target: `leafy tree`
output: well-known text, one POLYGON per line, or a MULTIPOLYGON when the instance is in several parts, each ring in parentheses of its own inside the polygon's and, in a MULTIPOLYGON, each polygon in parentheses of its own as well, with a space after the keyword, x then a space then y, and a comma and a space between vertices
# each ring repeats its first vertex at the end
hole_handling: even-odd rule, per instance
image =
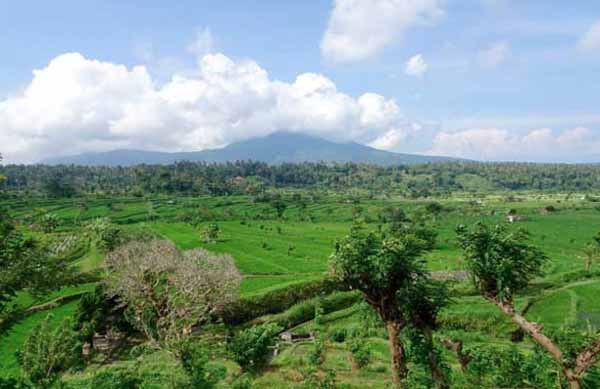
MULTIPOLYGON (((420 309, 420 304, 409 303, 408 307, 405 303, 411 299, 407 296, 416 296, 412 291, 416 284, 426 279, 424 264, 421 257, 427 250, 428 244, 409 228, 405 228, 401 232, 388 236, 373 232, 366 232, 359 226, 355 226, 347 237, 336 242, 335 250, 331 257, 331 266, 333 275, 352 288, 362 292, 366 301, 378 314, 386 325, 391 358, 392 377, 395 387, 402 387, 408 372, 406 361, 405 348, 399 338, 400 331, 412 322, 413 318, 422 313, 412 311, 420 309)), ((428 312, 423 312, 424 317, 428 312)))
POLYGON ((542 266, 548 258, 539 249, 529 243, 529 236, 524 230, 510 231, 504 226, 489 227, 480 223, 470 230, 460 225, 457 230, 459 243, 463 250, 467 266, 472 275, 475 286, 484 298, 495 305, 552 357, 561 368, 563 374, 572 389, 581 387, 583 376, 597 362, 597 356, 600 351, 600 339, 596 339, 568 357, 558 342, 545 334, 541 325, 528 320, 514 308, 514 294, 528 286, 535 277, 542 274, 542 266))
POLYGON ((51 256, 51 250, 47 249, 38 241, 31 237, 25 236, 15 225, 13 220, 5 210, 0 209, 0 311, 1 313, 6 303, 12 299, 18 291, 28 288, 35 294, 44 292, 54 289, 57 285, 61 285, 69 282, 72 276, 72 271, 64 259, 51 256))
POLYGON ((59 378, 59 373, 73 366, 77 363, 80 352, 80 345, 76 339, 70 321, 66 320, 57 328, 53 329, 50 324, 52 316, 48 315, 45 320, 36 326, 31 332, 18 354, 18 360, 21 367, 31 382, 41 388, 49 388, 59 378))
POLYGON ((220 231, 219 225, 215 223, 211 223, 206 226, 206 227, 203 232, 204 238, 204 242, 207 243, 215 243, 218 239, 220 231))
POLYGON ((106 289, 109 297, 115 297, 128 307, 132 323, 136 328, 144 333, 155 347, 168 347, 189 335, 194 327, 204 324, 214 316, 238 299, 241 276, 231 257, 227 255, 214 254, 200 249, 180 253, 169 241, 151 241, 149 242, 131 242, 106 255, 106 262, 109 272, 105 281, 106 289))
POLYGON ((243 371, 252 372, 257 372, 264 368, 268 362, 271 353, 270 349, 275 343, 275 335, 282 329, 274 324, 266 324, 268 325, 256 326, 243 330, 234 336, 228 343, 227 348, 233 359, 239 364, 243 371))
POLYGON ((279 197, 277 197, 272 200, 270 204, 275 210, 278 218, 280 219, 282 218, 284 213, 287 208, 287 204, 279 197))

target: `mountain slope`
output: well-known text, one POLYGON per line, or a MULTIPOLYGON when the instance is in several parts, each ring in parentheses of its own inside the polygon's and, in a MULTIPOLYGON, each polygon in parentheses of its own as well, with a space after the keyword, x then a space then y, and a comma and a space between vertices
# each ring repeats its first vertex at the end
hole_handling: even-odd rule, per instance
POLYGON ((69 164, 92 166, 129 166, 139 164, 167 164, 179 161, 208 162, 223 162, 241 160, 252 160, 275 164, 290 162, 294 163, 307 162, 345 162, 366 163, 382 165, 413 164, 454 160, 454 158, 395 153, 379 150, 363 145, 355 143, 337 143, 306 135, 281 132, 264 137, 231 144, 223 148, 193 152, 180 152, 174 153, 134 150, 119 150, 97 153, 86 153, 74 156, 60 157, 47 159, 41 162, 48 165, 69 164))

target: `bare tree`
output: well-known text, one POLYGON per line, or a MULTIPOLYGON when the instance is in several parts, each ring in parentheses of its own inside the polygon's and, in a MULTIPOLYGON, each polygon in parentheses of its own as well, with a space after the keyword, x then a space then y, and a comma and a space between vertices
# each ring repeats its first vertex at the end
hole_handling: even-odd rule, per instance
POLYGON ((108 295, 117 297, 131 312, 134 325, 147 336, 150 341, 159 347, 168 346, 190 334, 193 328, 206 322, 238 298, 241 276, 230 255, 214 254, 204 250, 194 250, 180 253, 170 241, 157 240, 143 243, 132 242, 110 253, 106 259, 108 274, 106 281, 108 295))

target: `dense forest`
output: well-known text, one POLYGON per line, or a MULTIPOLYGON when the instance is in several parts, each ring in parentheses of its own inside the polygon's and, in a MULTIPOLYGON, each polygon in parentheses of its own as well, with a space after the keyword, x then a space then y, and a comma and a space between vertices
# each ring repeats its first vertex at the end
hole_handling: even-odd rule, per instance
POLYGON ((33 194, 46 194, 53 197, 67 197, 77 194, 134 194, 151 193, 192 195, 203 194, 218 195, 241 194, 256 194, 267 188, 293 187, 298 188, 317 188, 333 190, 347 190, 353 188, 361 188, 376 192, 400 193, 413 197, 423 197, 449 194, 453 192, 481 192, 511 190, 576 191, 580 192, 600 189, 600 165, 537 164, 521 163, 436 163, 420 165, 383 167, 371 165, 346 163, 342 164, 310 163, 270 165, 265 163, 248 161, 218 164, 181 162, 170 165, 140 165, 132 167, 93 167, 75 166, 9 165, 0 167, 0 173, 7 179, 1 184, 5 191, 33 194))

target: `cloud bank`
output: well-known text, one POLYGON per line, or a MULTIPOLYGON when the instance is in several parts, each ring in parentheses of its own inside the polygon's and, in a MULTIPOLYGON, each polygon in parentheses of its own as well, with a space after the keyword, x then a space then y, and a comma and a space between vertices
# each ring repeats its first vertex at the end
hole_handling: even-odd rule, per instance
POLYGON ((363 60, 377 55, 385 48, 395 42, 401 40, 406 30, 412 27, 429 25, 433 24, 443 16, 442 0, 335 0, 334 6, 329 19, 328 25, 321 42, 321 52, 325 58, 334 62, 349 62, 363 60))
POLYGON ((600 137, 587 128, 580 127, 557 133, 547 128, 533 130, 523 135, 515 135, 506 130, 497 128, 479 129, 472 129, 455 132, 439 132, 434 138, 432 147, 426 154, 439 155, 449 155, 478 160, 515 161, 542 162, 554 161, 577 162, 597 162, 600 158, 600 137))
MULTIPOLYGON (((266 70, 253 61, 235 61, 222 54, 206 54, 199 59, 198 67, 192 75, 175 75, 163 85, 158 85, 144 66, 127 67, 123 65, 89 59, 78 53, 67 53, 54 58, 45 68, 34 71, 32 80, 21 93, 0 101, 0 146, 6 162, 34 162, 44 157, 121 148, 131 148, 174 151, 179 150, 198 150, 223 146, 232 142, 269 134, 279 130, 296 131, 338 140, 351 140, 368 143, 391 131, 401 135, 406 123, 395 101, 374 93, 365 93, 355 98, 339 91, 331 80, 321 74, 307 73, 299 74, 293 82, 284 82, 270 79, 266 70)), ((208 35, 204 34, 198 40, 205 43, 208 35)), ((206 49, 206 45, 197 45, 197 49, 206 49)))

